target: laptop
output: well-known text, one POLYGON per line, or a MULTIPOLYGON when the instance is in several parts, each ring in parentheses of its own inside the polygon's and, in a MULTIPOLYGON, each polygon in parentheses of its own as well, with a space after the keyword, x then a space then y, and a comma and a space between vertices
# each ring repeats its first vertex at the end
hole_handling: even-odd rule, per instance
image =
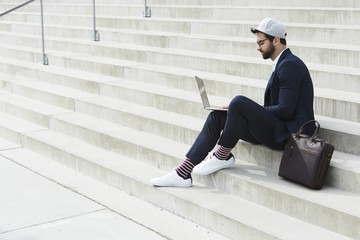
POLYGON ((204 85, 203 80, 196 76, 195 77, 196 81, 199 89, 199 91, 204 108, 204 109, 209 110, 222 111, 226 111, 229 109, 225 109, 217 106, 211 106, 207 95, 206 90, 204 85))

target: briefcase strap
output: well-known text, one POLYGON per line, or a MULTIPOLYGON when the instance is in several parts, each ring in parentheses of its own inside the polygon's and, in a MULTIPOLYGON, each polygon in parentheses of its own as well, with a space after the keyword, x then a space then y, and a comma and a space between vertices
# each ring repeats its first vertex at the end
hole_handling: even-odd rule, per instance
POLYGON ((311 120, 302 125, 300 129, 299 130, 296 135, 296 139, 299 139, 300 137, 300 135, 305 127, 312 123, 315 123, 316 127, 316 129, 314 133, 311 138, 312 141, 315 142, 316 142, 317 136, 318 136, 318 132, 320 128, 320 125, 318 121, 314 120, 311 120))

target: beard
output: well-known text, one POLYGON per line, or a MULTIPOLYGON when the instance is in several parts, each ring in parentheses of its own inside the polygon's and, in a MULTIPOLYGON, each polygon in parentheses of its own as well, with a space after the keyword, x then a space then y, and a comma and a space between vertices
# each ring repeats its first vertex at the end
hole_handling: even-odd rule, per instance
POLYGON ((263 53, 263 59, 267 59, 271 57, 273 54, 275 50, 275 47, 272 45, 270 45, 270 47, 268 51, 264 52, 263 53))

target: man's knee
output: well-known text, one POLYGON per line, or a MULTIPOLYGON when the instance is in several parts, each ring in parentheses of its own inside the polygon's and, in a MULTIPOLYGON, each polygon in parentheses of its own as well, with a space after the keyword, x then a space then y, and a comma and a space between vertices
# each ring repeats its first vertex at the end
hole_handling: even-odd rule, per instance
POLYGON ((223 127, 226 121, 227 115, 228 114, 224 111, 213 111, 209 113, 207 120, 206 119, 207 124, 212 124, 220 128, 224 128, 223 127))
POLYGON ((252 102, 253 101, 248 98, 244 96, 240 95, 233 98, 229 105, 229 111, 234 111, 232 110, 238 111, 242 111, 246 109, 250 102, 252 102))

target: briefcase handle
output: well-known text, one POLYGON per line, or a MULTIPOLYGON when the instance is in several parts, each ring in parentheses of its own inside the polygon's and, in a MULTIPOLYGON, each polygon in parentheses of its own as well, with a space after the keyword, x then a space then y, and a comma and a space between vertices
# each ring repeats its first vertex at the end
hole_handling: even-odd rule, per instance
POLYGON ((316 142, 317 136, 318 136, 318 132, 320 128, 320 125, 318 121, 314 120, 311 120, 302 125, 300 129, 299 130, 296 135, 296 139, 299 139, 301 134, 301 133, 306 126, 312 123, 315 123, 316 127, 316 129, 314 133, 311 138, 312 141, 315 142, 316 142))

